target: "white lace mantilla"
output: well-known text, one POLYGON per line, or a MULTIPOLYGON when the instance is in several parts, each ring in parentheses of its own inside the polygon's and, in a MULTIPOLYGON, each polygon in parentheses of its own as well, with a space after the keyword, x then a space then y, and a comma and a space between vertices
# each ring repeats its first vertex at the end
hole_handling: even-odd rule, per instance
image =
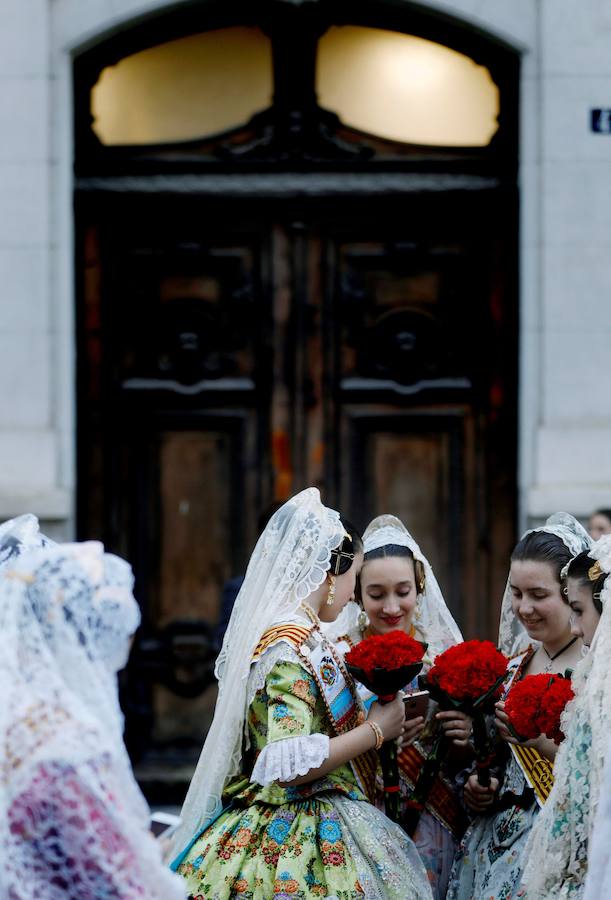
MULTIPOLYGON (((570 514, 563 512, 559 512, 550 516, 542 526, 528 530, 522 535, 522 539, 533 532, 544 532, 559 537, 573 557, 586 550, 590 549, 592 542, 588 534, 580 523, 570 514)), ((502 602, 499 629, 498 646, 505 655, 510 656, 515 655, 530 642, 525 628, 514 614, 512 603, 512 593, 508 577, 502 602)))
POLYGON ((409 549, 414 559, 420 562, 424 569, 424 590, 418 592, 418 600, 414 614, 413 623, 418 639, 428 644, 427 655, 431 660, 450 647, 463 641, 461 632, 445 602, 444 598, 431 566, 415 540, 403 523, 395 516, 386 514, 376 517, 368 526, 363 537, 365 555, 370 552, 385 546, 397 545, 409 549))
POLYGON ((84 900, 88 898, 146 898, 150 900, 177 900, 184 896, 181 883, 162 863, 159 847, 149 831, 149 810, 134 778, 122 738, 122 717, 118 701, 117 672, 127 658, 131 637, 139 622, 139 610, 132 593, 133 577, 128 563, 104 553, 101 543, 65 544, 21 554, 13 536, 9 545, 5 531, 0 536, 0 560, 10 550, 11 567, 0 576, 0 629, 3 639, 0 667, 0 897, 15 900, 84 900))
MULTIPOLYGON (((540 900, 582 897, 590 861, 599 857, 590 854, 590 844, 602 789, 605 763, 611 740, 611 576, 607 576, 601 596, 603 610, 589 653, 576 666, 573 677, 574 699, 567 705, 561 720, 561 727, 566 736, 557 754, 554 766, 554 786, 533 828, 525 853, 524 882, 529 900, 540 900)), ((591 557, 599 561, 604 572, 611 571, 611 539, 605 535, 588 551, 591 557)), ((604 850, 608 856, 608 844, 604 850)))
POLYGON ((242 587, 236 599, 216 667, 219 691, 214 717, 181 813, 182 823, 175 835, 171 851, 173 858, 178 858, 192 839, 222 808, 221 795, 226 779, 240 771, 249 701, 263 671, 251 678, 251 660, 262 635, 272 627, 283 622, 292 622, 301 603, 324 582, 330 563, 331 554, 341 543, 345 533, 338 513, 323 506, 317 489, 309 488, 289 500, 272 517, 258 541, 249 563, 242 587))

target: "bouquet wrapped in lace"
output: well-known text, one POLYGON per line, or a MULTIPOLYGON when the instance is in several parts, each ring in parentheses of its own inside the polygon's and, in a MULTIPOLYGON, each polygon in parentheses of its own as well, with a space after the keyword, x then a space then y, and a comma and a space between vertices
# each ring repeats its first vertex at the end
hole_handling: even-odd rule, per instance
POLYGON ((505 712, 509 719, 509 730, 518 741, 523 742, 534 739, 543 734, 559 745, 564 736, 560 728, 561 715, 566 705, 574 696, 570 677, 556 674, 539 674, 527 676, 513 685, 508 693, 505 705, 505 712))
MULTIPOLYGON (((377 696, 380 703, 390 702, 394 699, 398 691, 415 678, 422 668, 422 661, 426 646, 410 637, 405 632, 397 630, 383 635, 374 635, 363 640, 345 655, 345 663, 351 675, 377 696)), ((386 814, 395 822, 399 822, 399 778, 397 760, 397 749, 394 741, 386 741, 379 752, 384 783, 384 793, 386 814)))
MULTIPOLYGON (((419 679, 421 688, 429 691, 431 698, 436 701, 442 710, 457 710, 470 716, 473 721, 473 739, 476 758, 476 769, 479 783, 487 787, 490 782, 489 768, 492 761, 492 751, 484 716, 492 711, 507 673, 508 659, 489 641, 472 640, 455 645, 437 656, 431 669, 419 679)), ((408 808, 403 825, 408 833, 413 834, 430 792, 449 748, 446 743, 444 735, 441 730, 422 767, 417 781, 408 803, 408 808)))

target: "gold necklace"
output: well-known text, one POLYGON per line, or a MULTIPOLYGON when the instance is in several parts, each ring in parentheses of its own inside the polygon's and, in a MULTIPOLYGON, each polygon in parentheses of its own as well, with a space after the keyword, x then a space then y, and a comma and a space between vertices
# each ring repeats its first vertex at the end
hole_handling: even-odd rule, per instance
POLYGON ((317 630, 320 630, 321 623, 319 618, 309 605, 302 602, 300 605, 300 609, 305 613, 317 630))

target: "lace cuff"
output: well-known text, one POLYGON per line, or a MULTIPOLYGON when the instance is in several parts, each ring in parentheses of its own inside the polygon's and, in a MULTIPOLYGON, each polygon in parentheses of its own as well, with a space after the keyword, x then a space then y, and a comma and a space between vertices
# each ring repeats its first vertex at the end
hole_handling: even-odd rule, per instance
POLYGON ((266 786, 276 781, 287 782, 320 766, 329 757, 329 736, 321 734, 294 737, 272 742, 265 747, 260 754, 252 772, 251 781, 266 786))

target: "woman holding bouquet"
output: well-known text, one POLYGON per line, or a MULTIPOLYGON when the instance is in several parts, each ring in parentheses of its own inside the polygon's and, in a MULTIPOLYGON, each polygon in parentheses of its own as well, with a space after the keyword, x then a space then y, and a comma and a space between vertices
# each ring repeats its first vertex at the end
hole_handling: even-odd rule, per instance
POLYGON ((581 553, 570 562, 567 574, 567 594, 573 617, 573 634, 579 636, 590 650, 576 668, 573 678, 575 699, 567 708, 562 721, 566 737, 558 752, 554 768, 554 787, 533 829, 526 850, 523 884, 527 898, 579 898, 584 896, 587 874, 589 897, 596 898, 608 896, 603 887, 604 871, 609 857, 609 826, 595 826, 611 732, 611 614, 609 604, 611 593, 611 535, 605 535, 587 552, 581 553))
MULTIPOLYGON (((350 603, 334 630, 345 632, 338 638, 337 648, 344 653, 365 637, 401 629, 428 646, 427 656, 430 661, 439 653, 462 640, 462 635, 446 605, 430 564, 402 522, 393 515, 382 515, 371 521, 364 534, 364 560, 360 576, 360 597, 362 608, 350 603)), ((458 839, 464 831, 465 819, 450 774, 451 756, 436 778, 413 836, 428 875, 435 898, 444 898, 458 839)), ((407 720, 398 759, 399 765, 402 813, 407 812, 409 800, 425 760, 441 728, 452 743, 464 748, 468 741, 471 729, 471 719, 459 712, 438 712, 431 702, 426 718, 419 716, 407 720)), ((385 805, 379 777, 376 803, 382 810, 385 805)), ((366 705, 374 701, 374 696, 361 687, 361 695, 366 705)))
MULTIPOLYGON (((554 779, 552 766, 557 747, 554 742, 542 736, 532 742, 518 743, 508 729, 503 703, 497 704, 498 751, 496 775, 487 789, 479 785, 476 775, 471 775, 465 786, 465 803, 477 815, 464 837, 455 861, 448 893, 449 900, 470 900, 474 897, 499 900, 515 896, 522 876, 525 846, 531 829, 550 792, 554 779)), ((563 590, 562 571, 573 556, 590 547, 590 538, 578 522, 567 513, 558 513, 548 519, 544 526, 527 532, 515 547, 511 557, 511 566, 502 608, 499 642, 504 653, 512 656, 505 691, 526 675, 562 673, 575 667, 581 658, 582 642, 571 630, 570 610, 563 590)))
POLYGON ((321 630, 319 613, 332 620, 352 596, 363 556, 360 538, 351 527, 344 528, 337 513, 322 506, 317 489, 308 489, 287 502, 271 519, 256 546, 232 614, 217 664, 219 691, 215 715, 182 811, 182 824, 174 840, 172 865, 183 877, 191 898, 298 898, 335 897, 339 900, 431 898, 426 874, 411 840, 368 802, 377 760, 373 750, 403 733, 404 715, 401 697, 383 707, 374 703, 366 719, 356 689, 341 659, 321 630))

